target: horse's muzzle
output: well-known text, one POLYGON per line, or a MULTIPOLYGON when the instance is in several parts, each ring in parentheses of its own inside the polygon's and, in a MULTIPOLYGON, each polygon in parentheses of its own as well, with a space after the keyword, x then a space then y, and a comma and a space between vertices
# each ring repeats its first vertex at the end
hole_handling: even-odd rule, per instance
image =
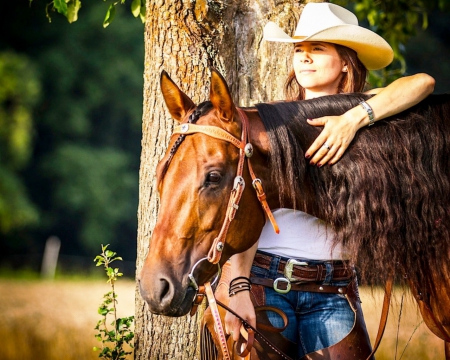
MULTIPOLYGON (((162 276, 149 277, 141 273, 139 281, 139 288, 142 298, 147 302, 149 310, 154 314, 175 317, 185 316, 190 311, 196 293, 195 289, 189 286, 184 286, 180 283, 176 283, 162 276)), ((182 283, 188 283, 186 280, 182 283)))

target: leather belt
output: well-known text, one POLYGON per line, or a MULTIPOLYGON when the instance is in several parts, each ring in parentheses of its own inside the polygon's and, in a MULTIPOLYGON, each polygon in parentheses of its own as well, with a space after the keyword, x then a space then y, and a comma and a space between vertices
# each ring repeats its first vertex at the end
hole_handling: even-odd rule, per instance
MULTIPOLYGON (((327 293, 340 294, 344 295, 348 292, 347 288, 351 283, 349 285, 341 287, 337 286, 325 285, 316 284, 312 283, 294 283, 290 284, 287 282, 282 282, 277 285, 277 291, 284 293, 288 292, 289 290, 294 291, 299 291, 321 293, 327 293)), ((268 287, 274 287, 275 280, 267 278, 250 277, 252 284, 256 285, 260 285, 268 287)))
MULTIPOLYGON (((286 275, 287 270, 290 274, 289 278, 292 283, 297 282, 321 282, 325 280, 327 271, 325 264, 309 264, 292 259, 287 260, 289 261, 280 260, 278 267, 277 272, 286 275)), ((349 265, 347 261, 332 261, 333 270, 332 279, 334 281, 348 280, 352 278, 354 273, 353 267, 349 265)), ((268 270, 270 267, 273 257, 269 255, 262 254, 257 252, 254 259, 253 265, 268 270)))

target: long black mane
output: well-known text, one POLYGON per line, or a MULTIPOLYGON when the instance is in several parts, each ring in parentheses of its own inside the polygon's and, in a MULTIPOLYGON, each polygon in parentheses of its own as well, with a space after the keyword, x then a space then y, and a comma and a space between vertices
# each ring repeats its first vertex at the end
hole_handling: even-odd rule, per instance
POLYGON ((286 102, 256 105, 269 136, 271 148, 270 165, 274 183, 280 190, 280 204, 289 204, 300 210, 307 211, 323 219, 336 231, 335 244, 340 243, 360 268, 364 279, 369 281, 384 280, 389 276, 406 274, 413 283, 432 289, 432 277, 449 275, 448 257, 450 249, 450 95, 432 95, 414 108, 360 130, 343 157, 336 165, 319 167, 310 165, 303 155, 322 129, 308 125, 305 119, 331 115, 339 115, 358 104, 367 95, 359 94, 328 96, 306 101, 286 102))

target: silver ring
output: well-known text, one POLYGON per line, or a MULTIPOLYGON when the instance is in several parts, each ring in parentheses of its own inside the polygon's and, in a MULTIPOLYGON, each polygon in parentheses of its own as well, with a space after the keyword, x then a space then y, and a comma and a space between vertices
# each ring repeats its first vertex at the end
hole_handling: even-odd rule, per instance
POLYGON ((326 142, 321 146, 324 147, 329 151, 331 148, 326 142))

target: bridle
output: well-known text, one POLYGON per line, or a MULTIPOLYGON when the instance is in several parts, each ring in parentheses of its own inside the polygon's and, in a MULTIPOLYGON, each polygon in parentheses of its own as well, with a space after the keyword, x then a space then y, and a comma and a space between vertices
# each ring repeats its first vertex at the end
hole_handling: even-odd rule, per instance
MULTIPOLYGON (((239 149, 239 157, 237 169, 232 190, 229 199, 226 214, 220 232, 213 242, 207 256, 199 261, 207 260, 213 264, 219 264, 221 257, 229 227, 239 207, 239 203, 245 188, 245 182, 243 176, 243 172, 245 160, 247 159, 248 168, 252 179, 252 183, 261 204, 276 233, 280 233, 278 227, 266 199, 261 180, 257 178, 253 170, 250 159, 253 154, 253 148, 248 138, 248 119, 244 111, 239 108, 235 108, 240 116, 242 124, 241 140, 219 127, 210 125, 199 125, 191 123, 184 123, 175 127, 172 136, 178 134, 184 136, 201 133, 217 139, 229 142, 239 149)), ((194 288, 199 288, 192 276, 189 276, 194 288)), ((197 266, 197 261, 193 268, 197 266)))
POLYGON ((179 146, 186 136, 201 133, 217 139, 225 141, 230 143, 239 149, 239 159, 232 189, 230 195, 224 220, 220 231, 218 235, 214 240, 206 257, 200 259, 194 264, 188 276, 190 280, 190 286, 196 290, 197 294, 195 297, 191 311, 192 316, 204 297, 204 287, 197 284, 194 276, 194 272, 197 266, 202 262, 206 260, 213 264, 217 264, 218 270, 216 277, 211 284, 213 284, 219 279, 221 270, 219 263, 225 243, 229 227, 234 218, 239 206, 240 201, 245 188, 245 181, 243 177, 243 172, 245 161, 247 159, 248 168, 257 197, 276 233, 279 233, 279 229, 274 218, 266 199, 266 195, 263 189, 261 180, 255 174, 252 167, 250 159, 253 154, 253 147, 249 141, 248 136, 248 119, 244 111, 236 106, 236 109, 240 117, 242 126, 241 139, 237 138, 225 130, 217 126, 207 125, 198 125, 194 123, 194 117, 190 116, 188 122, 183 123, 175 127, 172 136, 179 135, 172 148, 164 168, 164 172, 166 171, 179 146))
POLYGON ((249 141, 248 136, 248 119, 244 111, 237 107, 236 109, 240 116, 242 124, 241 140, 235 137, 220 127, 208 125, 201 125, 185 123, 175 127, 173 134, 188 135, 201 133, 217 139, 229 142, 239 149, 239 159, 233 187, 229 198, 226 215, 219 234, 214 240, 206 259, 213 264, 217 264, 220 260, 229 227, 239 207, 239 203, 245 187, 245 182, 243 176, 243 170, 245 161, 247 158, 248 168, 252 179, 252 183, 258 198, 268 218, 271 222, 276 233, 280 233, 278 227, 266 199, 261 180, 257 178, 253 170, 250 159, 253 154, 253 147, 249 141))

